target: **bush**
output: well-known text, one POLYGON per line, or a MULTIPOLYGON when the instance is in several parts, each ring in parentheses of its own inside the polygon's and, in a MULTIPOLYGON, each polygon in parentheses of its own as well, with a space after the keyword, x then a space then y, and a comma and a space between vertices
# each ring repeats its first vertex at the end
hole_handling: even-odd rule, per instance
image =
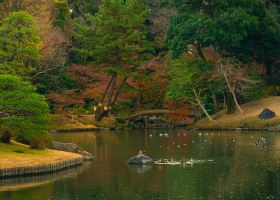
POLYGON ((265 84, 263 80, 261 78, 257 77, 254 77, 251 79, 256 81, 256 83, 255 84, 251 84, 245 87, 243 93, 244 91, 244 98, 245 102, 249 102, 251 101, 258 100, 263 97, 265 96, 265 84))
POLYGON ((125 124, 126 122, 127 121, 123 118, 116 118, 116 122, 119 124, 125 124))
POLYGON ((36 89, 28 82, 24 81, 20 78, 16 76, 8 75, 0 75, 0 126, 4 127, 12 133, 12 135, 22 139, 30 142, 34 140, 38 140, 44 138, 47 133, 49 127, 50 117, 49 112, 49 108, 44 96, 36 93, 36 89))
POLYGON ((50 142, 51 142, 52 138, 50 134, 44 134, 46 135, 42 135, 35 137, 29 138, 29 140, 28 144, 29 144, 31 148, 36 149, 43 149, 47 147, 50 142))

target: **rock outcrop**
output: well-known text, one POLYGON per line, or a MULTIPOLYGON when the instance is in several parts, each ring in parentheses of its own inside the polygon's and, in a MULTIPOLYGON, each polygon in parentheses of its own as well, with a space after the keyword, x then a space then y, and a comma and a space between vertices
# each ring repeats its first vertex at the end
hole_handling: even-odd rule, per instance
POLYGON ((83 160, 88 161, 86 160, 91 160, 93 159, 93 155, 90 153, 82 149, 77 145, 72 143, 65 143, 53 141, 52 144, 51 150, 52 149, 62 151, 70 152, 79 154, 83 156, 83 160))
POLYGON ((139 155, 133 157, 128 160, 128 164, 131 165, 151 165, 155 164, 153 160, 149 157, 143 154, 139 154, 139 155))
POLYGON ((275 117, 276 117, 276 116, 275 112, 274 112, 267 108, 265 108, 259 116, 259 119, 264 119, 262 120, 271 119, 275 117))

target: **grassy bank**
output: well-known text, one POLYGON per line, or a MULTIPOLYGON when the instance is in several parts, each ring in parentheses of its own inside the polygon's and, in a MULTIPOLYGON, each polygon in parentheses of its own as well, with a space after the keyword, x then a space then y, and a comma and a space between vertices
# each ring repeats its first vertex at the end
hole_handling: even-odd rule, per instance
POLYGON ((117 125, 116 121, 114 117, 115 116, 110 116, 103 118, 103 120, 99 122, 95 121, 94 114, 82 115, 67 113, 61 113, 59 114, 53 114, 51 117, 51 128, 54 130, 62 131, 83 130, 91 130, 101 128, 115 128, 117 125))
POLYGON ((55 130, 75 129, 84 128, 88 128, 88 129, 92 128, 96 128, 96 126, 94 124, 94 116, 92 115, 77 115, 64 113, 61 114, 53 114, 51 117, 52 124, 51 128, 55 130))
POLYGON ((238 128, 246 128, 259 129, 272 128, 280 124, 280 97, 271 97, 267 98, 261 99, 260 100, 241 105, 244 112, 243 114, 237 111, 233 114, 227 114, 225 109, 214 115, 215 121, 210 123, 206 118, 199 121, 194 125, 195 128, 208 129, 215 129, 238 128), (276 117, 272 119, 268 120, 262 120, 257 117, 265 108, 269 108, 276 113, 276 117))
POLYGON ((78 159, 82 157, 82 156, 77 154, 65 152, 46 149, 47 150, 38 150, 30 149, 29 146, 17 143, 18 142, 12 142, 9 144, 0 143, 0 170, 2 170, 21 167, 30 167, 46 165, 54 165, 54 164, 66 161, 73 159, 78 159))

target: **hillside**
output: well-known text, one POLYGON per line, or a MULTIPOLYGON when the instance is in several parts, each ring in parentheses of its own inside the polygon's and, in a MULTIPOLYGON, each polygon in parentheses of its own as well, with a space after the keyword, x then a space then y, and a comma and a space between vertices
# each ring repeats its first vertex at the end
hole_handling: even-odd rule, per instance
POLYGON ((225 109, 219 112, 213 116, 216 120, 212 123, 207 120, 206 118, 199 121, 193 127, 200 128, 218 128, 216 129, 223 128, 267 128, 279 125, 280 123, 280 97, 270 97, 268 98, 264 98, 257 101, 250 102, 242 105, 241 106, 244 111, 243 115, 237 111, 233 114, 226 114, 225 109), (276 118, 268 120, 259 120, 258 115, 266 108, 268 108, 276 113, 276 118))

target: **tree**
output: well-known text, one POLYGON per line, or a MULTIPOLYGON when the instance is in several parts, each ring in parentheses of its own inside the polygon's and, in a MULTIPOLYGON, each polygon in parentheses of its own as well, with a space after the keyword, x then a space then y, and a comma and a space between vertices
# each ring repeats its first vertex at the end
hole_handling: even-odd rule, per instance
MULTIPOLYGON (((45 100, 45 97, 36 93, 36 88, 29 83, 16 76, 8 75, 0 75, 0 130, 3 131, 5 138, 9 138, 13 135, 21 139, 26 140, 30 143, 33 148, 42 147, 44 140, 40 140, 46 136, 50 119, 49 113, 49 109, 48 105, 45 100)), ((10 140, 8 139, 6 142, 10 140)))
POLYGON ((267 64, 268 74, 270 74, 271 63, 279 57, 280 53, 280 27, 274 15, 272 15, 266 7, 263 0, 220 0, 214 1, 190 0, 186 1, 178 0, 173 0, 168 3, 177 10, 177 14, 171 18, 169 30, 168 44, 173 53, 173 57, 178 58, 183 52, 191 52, 202 60, 205 60, 204 49, 207 47, 211 47, 223 57, 235 57, 244 62, 248 62, 253 60, 267 64))
POLYGON ((85 59, 87 64, 93 64, 98 67, 99 70, 111 77, 99 101, 96 116, 96 120, 101 120, 109 112, 109 108, 114 105, 118 98, 129 77, 135 77, 137 67, 148 57, 149 53, 147 50, 150 46, 146 40, 145 24, 148 14, 145 8, 145 4, 143 0, 130 0, 126 1, 118 0, 103 0, 97 14, 88 18, 89 22, 88 21, 89 26, 83 26, 83 30, 85 41, 92 41, 86 49, 81 48, 79 52, 86 55, 85 59))
MULTIPOLYGON (((16 0, 6 0, 0 7, 0 19, 7 16, 10 13, 22 11, 25 11, 32 15, 32 25, 36 30, 38 27, 38 33, 40 37, 40 41, 38 46, 40 55, 41 55, 39 62, 36 62, 36 68, 30 76, 33 83, 41 87, 42 85, 42 77, 48 79, 55 74, 57 74, 65 64, 67 59, 67 49, 68 41, 67 34, 65 34, 61 28, 58 28, 58 24, 59 25, 63 26, 64 21, 59 16, 64 16, 61 12, 65 12, 65 9, 61 9, 59 2, 57 5, 55 1, 41 0, 26 0, 22 1, 16 0), (41 79, 38 82, 38 78, 41 79)), ((67 12, 64 14, 66 15, 65 19, 67 19, 67 12)), ((69 7, 68 12, 69 14, 69 7)))
POLYGON ((237 107, 241 114, 245 113, 239 105, 236 95, 236 91, 241 88, 241 82, 245 79, 244 76, 246 69, 242 68, 243 67, 239 64, 228 60, 220 60, 218 63, 218 70, 221 75, 221 76, 225 81, 227 87, 232 96, 236 107, 237 107))
POLYGON ((100 3, 101 0, 68 0, 68 3, 71 9, 72 15, 74 18, 78 18, 82 17, 82 18, 89 14, 92 15, 93 15, 98 11, 98 7, 100 3))
POLYGON ((66 27, 68 24, 70 20, 70 16, 71 14, 69 5, 67 1, 65 0, 56 0, 54 1, 55 5, 55 18, 54 25, 63 29, 66 29, 66 27))
POLYGON ((204 105, 204 102, 209 94, 210 86, 212 84, 209 78, 212 74, 212 66, 207 65, 203 62, 195 60, 191 60, 188 58, 182 56, 180 59, 174 60, 171 67, 169 72, 170 80, 170 84, 167 90, 167 95, 169 98, 173 98, 178 100, 183 99, 187 101, 187 102, 191 104, 199 107, 210 121, 214 121, 208 112, 204 105))
POLYGON ((27 76, 35 70, 36 64, 40 57, 39 50, 39 46, 40 38, 36 29, 33 25, 33 21, 31 15, 24 11, 16 12, 10 14, 0 22, 0 74, 13 74, 23 76, 27 76))

